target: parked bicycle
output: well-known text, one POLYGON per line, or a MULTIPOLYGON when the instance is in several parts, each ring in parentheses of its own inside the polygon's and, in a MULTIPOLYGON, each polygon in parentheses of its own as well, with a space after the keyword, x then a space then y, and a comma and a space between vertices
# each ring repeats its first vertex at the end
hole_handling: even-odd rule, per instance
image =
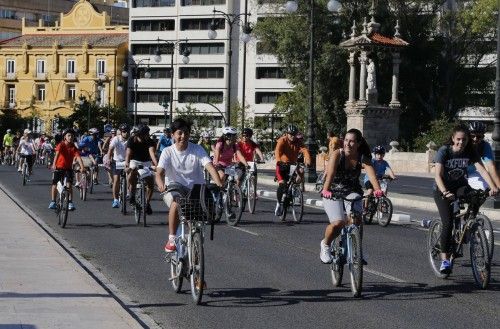
POLYGON ((144 167, 143 165, 138 165, 137 168, 138 176, 138 180, 135 189, 136 189, 135 194, 134 215, 136 224, 139 224, 142 220, 144 228, 146 226, 146 219, 147 197, 147 193, 146 188, 147 184, 146 180, 152 178, 153 174, 152 170, 148 167, 144 167))
MULTIPOLYGON (((178 211, 179 225, 177 230, 176 245, 176 251, 166 255, 166 260, 170 265, 170 281, 175 292, 180 293, 184 279, 189 279, 192 297, 196 304, 200 304, 205 286, 204 276, 205 272, 204 241, 205 223, 211 223, 211 239, 213 239, 214 206, 215 208, 214 198, 207 189, 205 185, 195 185, 192 191, 186 195, 176 198, 176 201, 179 205, 178 211)), ((168 189, 166 193, 173 191, 184 192, 175 188, 168 189)))
POLYGON ((364 213, 363 214, 363 220, 365 224, 371 224, 374 217, 375 217, 379 225, 385 227, 390 223, 392 217, 393 211, 393 206, 391 200, 387 197, 388 183, 393 180, 390 176, 384 175, 379 179, 379 183, 382 191, 384 192, 384 196, 377 198, 372 194, 367 197, 367 205, 364 213))
POLYGON ((304 205, 303 194, 301 184, 298 180, 298 171, 305 167, 301 162, 296 164, 289 164, 289 172, 288 179, 285 184, 284 192, 282 198, 283 211, 280 217, 281 221, 285 221, 286 219, 287 212, 291 205, 292 214, 294 221, 298 223, 301 222, 303 216, 304 210, 304 205))
POLYGON ((248 203, 248 208, 250 213, 254 215, 257 198, 257 168, 256 164, 265 162, 256 162, 248 161, 248 169, 244 177, 244 179, 241 185, 241 188, 243 196, 243 209, 245 208, 245 204, 248 203))
POLYGON ((243 210, 243 197, 241 189, 237 184, 237 177, 241 177, 241 171, 236 163, 225 168, 225 173, 226 177, 224 186, 221 197, 218 202, 216 208, 216 221, 219 221, 224 213, 227 224, 231 226, 236 226, 241 218, 243 210))
POLYGON ((69 203, 69 190, 67 181, 67 177, 65 175, 61 175, 61 179, 57 183, 56 189, 58 194, 56 198, 56 207, 55 211, 58 219, 58 225, 65 229, 68 219, 69 203))
MULTIPOLYGON (((463 257, 463 246, 469 243, 470 261, 473 275, 476 285, 482 289, 487 289, 490 278, 491 260, 493 249, 489 250, 489 242, 486 236, 483 225, 485 216, 481 214, 481 219, 478 220, 478 212, 480 207, 488 197, 488 191, 476 190, 470 190, 454 202, 454 223, 452 231, 452 244, 450 261, 453 268, 456 258, 463 257), (467 211, 460 213, 460 210, 465 208, 464 204, 468 204, 467 211)), ((442 226, 441 219, 433 219, 430 225, 428 233, 427 249, 430 263, 433 271, 436 276, 442 278, 447 278, 450 274, 442 274, 440 271, 441 255, 442 251, 439 242, 442 226)), ((493 231, 491 231, 491 241, 493 241, 493 231)))

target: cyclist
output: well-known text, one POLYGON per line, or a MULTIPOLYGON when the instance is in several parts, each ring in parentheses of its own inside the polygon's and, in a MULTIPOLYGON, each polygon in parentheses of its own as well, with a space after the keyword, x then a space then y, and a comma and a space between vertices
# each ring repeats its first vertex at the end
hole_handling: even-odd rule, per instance
POLYGON ((172 133, 171 128, 167 127, 163 128, 163 133, 159 139, 156 148, 158 157, 159 157, 164 148, 171 146, 173 144, 172 133))
POLYGON ((11 154, 13 157, 13 140, 14 136, 11 132, 11 129, 7 129, 6 133, 3 138, 4 154, 5 157, 7 154, 11 154))
MULTIPOLYGON (((97 167, 97 163, 95 158, 92 154, 88 145, 84 144, 81 144, 81 146, 79 150, 80 157, 84 166, 82 172, 87 172, 89 171, 91 166, 97 167)), ((79 172, 81 168, 79 166, 78 162, 74 162, 75 178, 76 178, 75 187, 78 187, 80 183, 80 174, 79 172)))
MULTIPOLYGON (((130 203, 133 207, 135 204, 135 189, 137 182, 137 168, 140 164, 145 167, 150 167, 152 163, 156 168, 157 162, 155 154, 155 143, 150 139, 149 132, 150 130, 148 126, 144 124, 139 124, 136 134, 128 139, 126 152, 125 163, 127 173, 129 173, 128 177, 129 197, 130 203)), ((152 209, 150 205, 150 201, 152 197, 154 185, 154 179, 150 179, 146 180, 147 188, 147 194, 146 199, 147 203, 146 212, 148 215, 152 215, 152 209)))
POLYGON ((129 130, 130 132, 130 127, 126 124, 121 124, 118 130, 119 134, 111 140, 108 151, 107 155, 111 162, 110 165, 113 176, 113 187, 112 191, 113 197, 112 208, 119 208, 120 204, 119 201, 120 177, 122 173, 122 169, 116 169, 116 163, 125 161, 127 145, 129 130))
POLYGON ((224 182, 225 176, 224 169, 232 163, 235 158, 240 162, 246 167, 248 166, 247 162, 242 153, 236 141, 237 132, 235 128, 228 126, 223 128, 222 135, 217 142, 214 151, 214 163, 220 177, 224 182))
POLYGON ((55 149, 56 152, 53 163, 52 168, 54 170, 52 179, 51 194, 51 201, 49 205, 49 209, 56 209, 56 199, 57 191, 56 187, 58 182, 65 177, 67 180, 69 192, 69 197, 68 210, 74 210, 76 209, 72 201, 72 191, 73 173, 72 166, 75 159, 79 164, 81 173, 83 173, 84 165, 74 141, 75 133, 73 129, 67 129, 63 131, 63 141, 58 144, 55 149))
MULTIPOLYGON (((484 136, 486 129, 486 127, 484 123, 477 121, 469 123, 469 127, 472 144, 478 153, 484 166, 489 173, 497 188, 500 188, 500 179, 496 170, 493 153, 491 146, 488 142, 484 140, 484 136)), ((468 179, 468 183, 472 188, 485 190, 489 186, 477 171, 474 165, 469 165, 467 169, 468 179)))
MULTIPOLYGON (((386 171, 392 180, 397 179, 389 164, 384 158, 386 151, 385 147, 381 146, 382 145, 378 145, 374 147, 373 152, 376 158, 371 160, 373 168, 374 168, 377 179, 380 179, 385 175, 386 171)), ((365 174, 363 182, 365 189, 367 190, 365 195, 370 195, 374 192, 373 187, 369 179, 368 175, 365 174)), ((364 208, 365 211, 368 204, 368 200, 366 198, 364 201, 364 208)))
POLYGON ((36 153, 35 143, 31 136, 31 132, 29 129, 25 129, 24 134, 19 143, 19 145, 15 151, 20 155, 20 159, 18 168, 18 172, 21 172, 24 161, 27 161, 29 175, 32 175, 33 165, 34 161, 34 157, 36 153))
POLYGON ((116 136, 116 131, 114 128, 115 134, 114 136, 112 132, 104 134, 104 138, 101 145, 101 156, 105 171, 108 177, 108 183, 109 187, 112 187, 113 183, 112 184, 113 179, 112 177, 111 168, 109 167, 110 161, 108 157, 108 152, 110 143, 113 137, 116 136))
POLYGON ((201 137, 198 143, 200 145, 201 145, 206 152, 208 156, 210 156, 213 149, 210 138, 210 134, 208 131, 204 131, 203 133, 202 131, 201 137))
POLYGON ((13 136, 12 151, 13 157, 15 162, 17 163, 18 159, 18 154, 14 151, 16 151, 19 145, 20 140, 22 136, 20 131, 16 131, 16 133, 14 137, 13 136))
MULTIPOLYGON (((101 156, 100 157, 101 151, 101 141, 98 136, 100 131, 96 128, 91 128, 88 132, 89 134, 83 138, 79 144, 79 148, 81 149, 85 147, 89 148, 89 152, 95 160, 97 164, 100 162, 101 156)), ((99 185, 98 178, 98 167, 96 164, 95 168, 93 180, 95 185, 99 185)))
MULTIPOLYGON (((320 247, 320 260, 326 264, 331 263, 333 260, 330 249, 331 242, 340 234, 341 230, 348 221, 346 214, 350 213, 351 202, 345 202, 341 199, 332 199, 333 191, 343 192, 345 198, 354 199, 364 194, 359 179, 362 169, 364 169, 372 185, 375 189, 374 196, 379 197, 383 195, 372 165, 371 158, 370 148, 360 131, 356 129, 350 129, 345 135, 343 148, 334 151, 328 164, 327 173, 321 194, 323 198, 323 206, 330 222, 325 230, 324 238, 321 242, 320 247)), ((361 214, 362 208, 362 202, 360 200, 352 203, 352 207, 361 214)), ((361 224, 359 217, 355 223, 361 224)))
POLYGON ((241 152, 247 161, 253 161, 256 153, 262 163, 264 161, 264 157, 260 149, 258 144, 252 140, 253 132, 252 128, 244 128, 242 132, 241 139, 238 143, 238 146, 241 152))
POLYGON ((342 143, 343 144, 341 139, 335 136, 335 133, 331 130, 328 135, 328 154, 333 154, 334 151, 343 147, 342 143))
POLYGON ((435 157, 435 183, 433 189, 433 195, 441 220, 442 227, 440 239, 440 246, 442 250, 440 272, 444 274, 451 274, 451 264, 449 260, 450 254, 449 255, 451 237, 453 222, 453 207, 452 203, 458 193, 463 193, 463 191, 468 185, 466 177, 468 165, 473 164, 476 169, 485 180, 491 188, 490 195, 496 195, 499 190, 482 164, 479 156, 470 142, 470 133, 467 127, 463 125, 457 125, 453 129, 449 140, 442 146, 438 150, 435 157))
MULTIPOLYGON (((173 121, 171 128, 174 136, 175 144, 164 149, 161 154, 156 174, 156 183, 160 192, 166 191, 167 187, 173 184, 180 185, 187 191, 191 190, 195 184, 205 184, 203 167, 209 172, 214 182, 221 188, 223 184, 219 176, 210 159, 202 147, 189 141, 191 130, 191 124, 183 119, 180 118, 173 121)), ((164 248, 165 252, 172 252, 176 250, 175 243, 175 236, 178 224, 178 205, 174 198, 180 194, 176 191, 164 194, 163 199, 169 208, 168 217, 168 223, 169 231, 168 240, 164 248)))
MULTIPOLYGON (((275 215, 280 216, 283 210, 282 203, 282 196, 285 191, 285 182, 288 180, 290 164, 293 163, 297 163, 299 153, 302 152, 304 156, 304 161, 308 167, 311 163, 311 159, 309 151, 303 144, 299 144, 296 139, 296 136, 299 132, 298 128, 293 124, 289 124, 285 130, 285 135, 279 138, 275 147, 276 171, 276 179, 278 183, 277 194, 277 202, 275 210, 275 215)), ((298 174, 301 180, 303 180, 303 170, 300 170, 298 174)))

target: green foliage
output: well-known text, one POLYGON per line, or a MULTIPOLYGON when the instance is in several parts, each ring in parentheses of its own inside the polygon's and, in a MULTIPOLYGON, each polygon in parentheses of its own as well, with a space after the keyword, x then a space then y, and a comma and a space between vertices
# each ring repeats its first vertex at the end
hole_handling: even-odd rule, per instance
POLYGON ((248 114, 250 107, 249 105, 245 106, 245 109, 243 109, 242 104, 238 102, 232 106, 230 110, 231 112, 231 126, 241 130, 242 128, 242 117, 243 113, 245 113, 244 120, 244 127, 254 128, 254 121, 252 117, 248 114))
POLYGON ((7 129, 11 129, 14 135, 16 131, 20 131, 27 125, 27 120, 22 118, 15 110, 7 109, 2 109, 3 113, 0 117, 0 138, 3 138, 4 134, 5 134, 7 129))
POLYGON ((192 136, 199 136, 203 130, 210 127, 210 117, 203 115, 194 107, 189 103, 187 106, 181 109, 177 108, 175 110, 177 114, 174 118, 182 118, 187 121, 192 123, 192 136))
POLYGON ((460 14, 461 21, 464 27, 469 27, 472 33, 478 34, 495 33, 495 26, 500 5, 499 0, 475 0, 470 3, 460 14))
POLYGON ((122 123, 132 124, 133 122, 129 114, 125 108, 121 108, 114 105, 107 105, 102 107, 92 102, 85 101, 83 105, 76 103, 72 114, 66 118, 59 118, 59 128, 63 128, 75 126, 82 130, 87 130, 90 128, 95 127, 102 130, 104 124, 109 121, 115 128, 122 123))
POLYGON ((415 151, 420 152, 425 152, 427 149, 427 144, 432 141, 438 146, 443 145, 450 136, 452 130, 456 122, 448 120, 443 114, 441 117, 430 122, 428 130, 422 133, 417 137, 415 139, 415 151))

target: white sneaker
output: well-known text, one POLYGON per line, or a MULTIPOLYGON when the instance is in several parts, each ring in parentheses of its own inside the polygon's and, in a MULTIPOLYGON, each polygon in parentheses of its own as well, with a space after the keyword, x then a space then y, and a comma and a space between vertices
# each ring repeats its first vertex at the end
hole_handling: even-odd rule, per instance
POLYGON ((275 216, 281 216, 283 212, 283 207, 281 203, 277 202, 276 205, 275 212, 275 216))
POLYGON ((320 244, 320 256, 321 262, 325 264, 329 264, 332 263, 333 259, 331 252, 330 247, 324 243, 324 240, 322 240, 320 244))

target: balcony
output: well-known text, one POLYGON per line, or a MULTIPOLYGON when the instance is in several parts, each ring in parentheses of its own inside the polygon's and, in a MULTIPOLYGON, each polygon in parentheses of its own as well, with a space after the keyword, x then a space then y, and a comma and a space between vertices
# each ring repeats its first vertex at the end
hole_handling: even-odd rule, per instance
POLYGON ((3 72, 2 76, 5 81, 13 81, 17 80, 17 73, 15 72, 3 72))
POLYGON ((96 81, 108 81, 110 76, 112 76, 107 72, 103 73, 99 73, 95 72, 92 75, 92 79, 96 81))
POLYGON ((50 75, 46 72, 34 72, 33 75, 33 79, 36 81, 48 81, 48 75, 50 75))
POLYGON ((77 73, 73 73, 63 72, 63 79, 66 81, 76 81, 78 80, 78 76, 77 73))

